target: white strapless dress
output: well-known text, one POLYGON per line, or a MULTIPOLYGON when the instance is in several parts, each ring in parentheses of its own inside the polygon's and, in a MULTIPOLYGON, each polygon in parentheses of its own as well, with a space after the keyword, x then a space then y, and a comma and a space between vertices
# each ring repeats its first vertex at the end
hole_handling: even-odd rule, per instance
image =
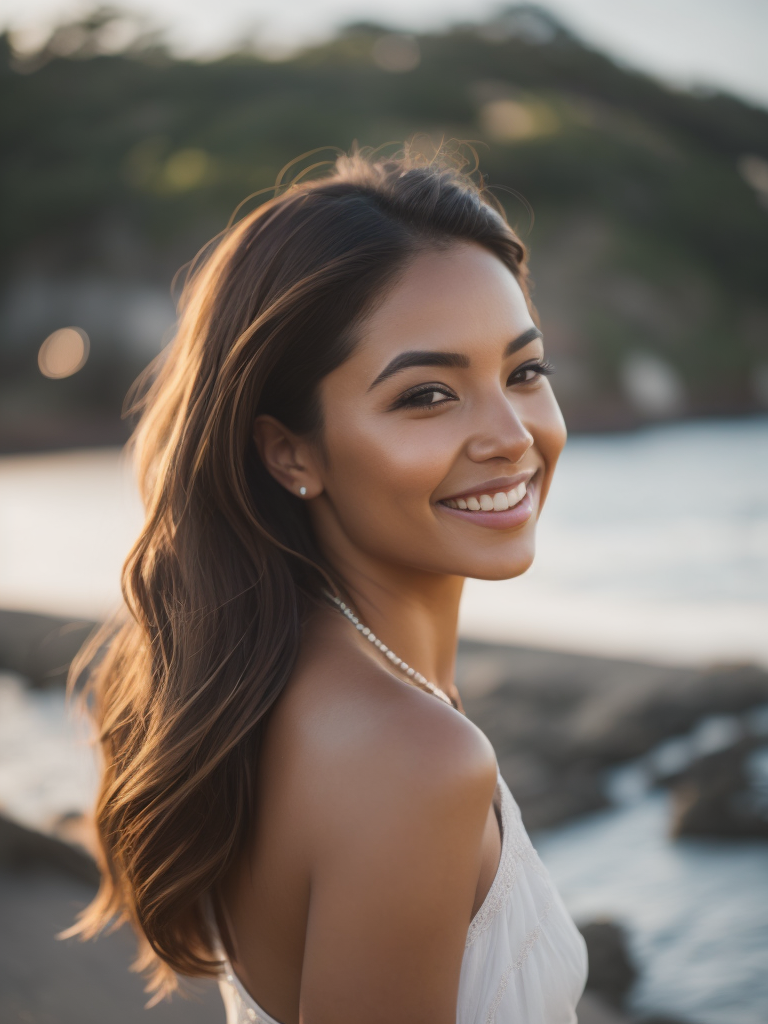
MULTIPOLYGON (((461 967, 456 1024, 576 1024, 576 1006, 586 983, 587 967, 586 947, 525 830, 518 807, 499 771, 495 800, 501 804, 502 848, 498 870, 487 896, 469 926, 461 967)), ((257 1004, 240 983, 222 949, 218 951, 226 966, 219 982, 229 1024, 280 1024, 257 1004)))

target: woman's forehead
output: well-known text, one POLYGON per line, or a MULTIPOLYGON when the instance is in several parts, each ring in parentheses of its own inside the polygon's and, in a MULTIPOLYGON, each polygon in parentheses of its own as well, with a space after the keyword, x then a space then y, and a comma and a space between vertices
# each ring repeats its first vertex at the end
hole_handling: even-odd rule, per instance
POLYGON ((516 337, 533 324, 522 289, 509 269, 490 251, 474 243, 459 242, 444 249, 429 250, 419 254, 396 280, 361 326, 356 354, 363 362, 380 361, 415 347, 446 349, 504 346, 512 337, 516 337))

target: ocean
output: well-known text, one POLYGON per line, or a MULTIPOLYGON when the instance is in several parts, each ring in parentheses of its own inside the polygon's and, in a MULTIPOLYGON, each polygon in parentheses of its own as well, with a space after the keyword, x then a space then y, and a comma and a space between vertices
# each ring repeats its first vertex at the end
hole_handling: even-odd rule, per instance
MULTIPOLYGON (((606 774, 606 788, 613 807, 531 836, 535 845, 577 923, 606 919, 624 925, 632 958, 639 970, 639 977, 629 994, 629 1007, 640 1016, 665 1016, 696 1024, 764 1024, 768 1019, 768 840, 669 839, 670 801, 667 792, 646 787, 641 763, 625 765, 606 774)), ((698 732, 727 732, 731 716, 715 716, 700 724, 698 732)), ((768 795, 768 745, 757 760, 761 791, 768 795)), ((754 714, 756 732, 768 737, 768 705, 754 714)), ((666 741, 658 753, 670 752, 682 738, 666 741)))

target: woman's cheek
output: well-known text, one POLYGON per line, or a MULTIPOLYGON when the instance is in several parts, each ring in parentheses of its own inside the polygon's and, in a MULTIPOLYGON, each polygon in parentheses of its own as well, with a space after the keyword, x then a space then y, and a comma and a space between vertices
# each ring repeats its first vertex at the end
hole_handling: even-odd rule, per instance
POLYGON ((434 422, 413 421, 406 424, 398 424, 397 429, 389 428, 387 424, 375 424, 358 434, 363 443, 355 446, 354 456, 348 467, 355 479, 367 478, 373 491, 391 501, 396 495, 412 508, 428 499, 450 470, 454 455, 450 432, 436 417, 434 422))
POLYGON ((567 439, 567 429, 558 403, 548 381, 543 381, 541 388, 530 405, 524 422, 534 438, 534 443, 545 464, 545 470, 540 499, 540 506, 546 497, 556 465, 567 439))

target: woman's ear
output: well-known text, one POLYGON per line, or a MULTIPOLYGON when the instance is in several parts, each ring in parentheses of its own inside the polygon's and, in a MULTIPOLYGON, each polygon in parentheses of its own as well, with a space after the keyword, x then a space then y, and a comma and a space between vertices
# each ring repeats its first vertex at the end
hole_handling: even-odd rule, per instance
POLYGON ((270 415, 260 415, 255 419, 253 436, 260 458, 270 474, 286 489, 297 496, 308 499, 319 496, 323 490, 322 480, 317 470, 317 461, 309 444, 270 415))

